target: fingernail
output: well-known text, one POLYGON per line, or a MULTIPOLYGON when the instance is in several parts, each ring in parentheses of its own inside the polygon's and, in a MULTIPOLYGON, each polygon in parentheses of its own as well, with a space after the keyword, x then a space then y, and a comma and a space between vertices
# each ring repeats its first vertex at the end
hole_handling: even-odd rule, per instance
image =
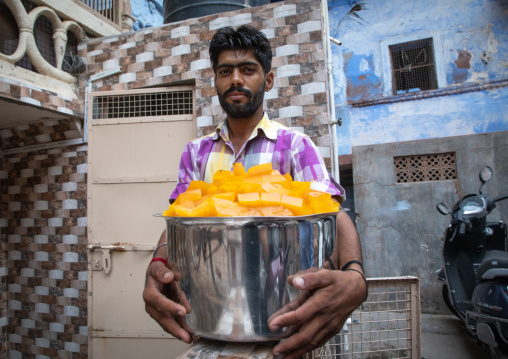
POLYGON ((184 312, 180 310, 181 311, 177 311, 177 314, 180 316, 185 316, 185 312, 184 312))
POLYGON ((279 352, 273 352, 273 355, 276 357, 280 356, 282 354, 279 352))
POLYGON ((299 277, 298 277, 294 279, 293 278, 293 283, 294 285, 299 287, 303 287, 305 286, 305 282, 303 278, 299 277))
POLYGON ((279 326, 275 325, 276 326, 272 326, 271 329, 273 331, 277 331, 281 328, 279 326))
POLYGON ((171 273, 167 272, 163 275, 163 279, 166 280, 170 278, 170 274, 171 273))

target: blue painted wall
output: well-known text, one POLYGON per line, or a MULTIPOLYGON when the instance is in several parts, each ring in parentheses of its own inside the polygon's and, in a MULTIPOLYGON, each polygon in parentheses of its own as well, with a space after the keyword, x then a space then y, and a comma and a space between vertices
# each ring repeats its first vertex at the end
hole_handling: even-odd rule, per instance
POLYGON ((163 0, 131 0, 132 15, 136 18, 136 20, 133 26, 134 31, 149 27, 159 26, 163 24, 163 0))
POLYGON ((508 89, 505 85, 508 78, 508 0, 428 0, 424 2, 401 0, 370 0, 365 2, 350 0, 328 0, 330 34, 342 42, 342 46, 332 45, 332 57, 334 76, 336 115, 342 118, 342 126, 337 128, 339 155, 351 154, 354 146, 483 133, 508 130, 508 89), (439 91, 472 85, 500 83, 505 84, 493 89, 401 102, 358 107, 352 105, 367 101, 393 98, 391 83, 391 68, 388 45, 433 37, 439 91), (354 5, 362 2, 364 9, 357 12, 361 19, 346 14, 354 5))
MULTIPOLYGON (((352 107, 355 103, 379 99, 392 98, 390 58, 387 51, 388 45, 429 37, 433 37, 439 89, 448 89, 475 84, 486 84, 498 81, 508 80, 508 0, 428 0, 424 2, 401 0, 369 0, 365 2, 352 0, 328 0, 330 34, 342 42, 342 46, 332 45, 332 57, 334 76, 336 115, 342 119, 342 127, 337 127, 338 155, 352 154, 352 146, 416 140, 508 130, 508 87, 411 101, 363 107, 352 107), (363 9, 357 12, 361 19, 346 14, 356 4, 362 4, 363 9)), ((163 0, 131 0, 132 12, 137 19, 134 30, 152 26, 160 26, 163 22, 163 0)))

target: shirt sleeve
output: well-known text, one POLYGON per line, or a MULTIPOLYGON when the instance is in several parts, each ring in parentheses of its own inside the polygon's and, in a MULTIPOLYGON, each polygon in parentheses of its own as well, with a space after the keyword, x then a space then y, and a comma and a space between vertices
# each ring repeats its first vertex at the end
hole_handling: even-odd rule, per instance
POLYGON ((345 190, 334 180, 330 176, 327 171, 323 160, 316 146, 307 136, 303 136, 296 139, 292 147, 293 175, 293 179, 296 181, 300 181, 311 182, 311 188, 317 190, 331 193, 341 204, 345 199, 345 190))
POLYGON ((196 178, 196 172, 199 176, 199 172, 197 168, 195 168, 196 161, 192 160, 194 156, 193 152, 194 148, 192 142, 189 142, 184 149, 181 156, 178 173, 178 182, 175 189, 170 196, 169 200, 170 204, 174 202, 178 196, 180 194, 186 191, 191 181, 200 178, 196 178))

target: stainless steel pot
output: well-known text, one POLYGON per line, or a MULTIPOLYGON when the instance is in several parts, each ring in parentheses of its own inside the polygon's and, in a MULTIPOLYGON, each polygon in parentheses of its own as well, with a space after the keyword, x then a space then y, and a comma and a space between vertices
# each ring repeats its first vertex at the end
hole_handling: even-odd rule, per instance
POLYGON ((287 277, 301 270, 320 266, 331 253, 335 244, 336 220, 336 213, 296 217, 202 217, 198 218, 164 217, 167 225, 168 257, 177 263, 182 275, 180 284, 192 307, 192 312, 185 317, 189 326, 199 336, 212 339, 239 342, 253 342, 270 341, 284 337, 283 331, 271 332, 268 327, 267 319, 286 304, 296 298, 298 290, 286 283, 287 277))

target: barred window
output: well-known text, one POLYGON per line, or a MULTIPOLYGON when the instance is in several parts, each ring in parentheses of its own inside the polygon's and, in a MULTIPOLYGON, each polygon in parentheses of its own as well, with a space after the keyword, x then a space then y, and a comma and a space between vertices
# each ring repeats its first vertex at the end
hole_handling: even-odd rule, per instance
POLYGON ((436 71, 435 66, 434 49, 432 37, 421 40, 408 42, 389 46, 392 67, 393 95, 436 89, 438 88, 436 71))
POLYGON ((457 179, 456 157, 454 152, 449 152, 447 153, 394 157, 394 164, 397 184, 398 183, 427 182, 432 181, 452 180, 457 179))
POLYGON ((147 93, 125 94, 97 96, 93 98, 92 119, 104 119, 127 118, 141 117, 164 116, 185 115, 193 113, 193 92, 190 90, 182 90, 180 91, 163 91, 147 93))

